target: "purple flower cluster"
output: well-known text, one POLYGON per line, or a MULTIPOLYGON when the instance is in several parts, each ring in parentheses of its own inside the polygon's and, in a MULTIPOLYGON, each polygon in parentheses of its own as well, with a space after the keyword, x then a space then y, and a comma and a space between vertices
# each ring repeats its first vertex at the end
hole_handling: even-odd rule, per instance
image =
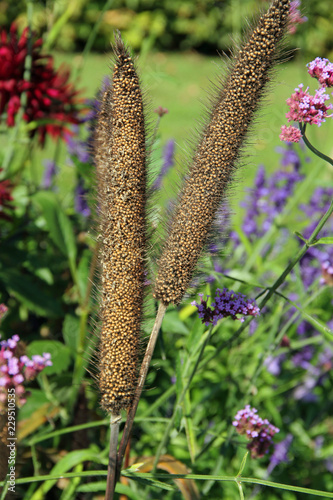
MULTIPOLYGON (((333 249, 332 245, 317 245, 309 248, 307 252, 300 262, 300 267, 302 279, 305 287, 307 288, 313 284, 313 282, 319 278, 321 284, 331 284, 333 272, 332 266, 333 262, 333 249)), ((318 220, 328 209, 333 196, 333 188, 327 187, 317 187, 314 191, 310 201, 306 204, 299 205, 309 223, 302 232, 305 239, 309 237, 315 228, 318 220)), ((332 235, 333 225, 333 221, 329 220, 325 226, 320 232, 319 237, 325 237, 332 235)), ((299 244, 304 244, 301 240, 299 244)))
POLYGON ((242 228, 245 235, 252 241, 260 237, 268 231, 273 224, 277 215, 281 214, 289 199, 293 195, 296 184, 302 180, 303 176, 299 173, 300 163, 299 157, 293 148, 292 144, 288 144, 287 148, 279 148, 278 151, 283 155, 281 161, 281 169, 268 177, 264 166, 260 164, 254 183, 255 187, 249 190, 248 196, 241 204, 246 210, 242 228))
POLYGON ((232 424, 240 435, 245 435, 250 441, 247 446, 251 453, 252 458, 260 458, 267 453, 272 442, 272 439, 275 434, 279 432, 279 429, 271 424, 267 419, 263 419, 257 414, 257 410, 254 408, 251 409, 250 405, 246 405, 244 409, 238 411, 232 424))
POLYGON ((325 87, 333 87, 333 64, 329 60, 325 58, 321 58, 317 57, 316 59, 307 64, 309 76, 316 78, 321 85, 325 87))
POLYGON ((203 294, 199 294, 201 301, 199 305, 195 300, 191 304, 197 307, 202 323, 208 326, 211 324, 216 325, 219 320, 226 317, 230 317, 234 320, 244 321, 244 316, 256 316, 260 314, 259 308, 254 301, 246 300, 245 295, 231 291, 226 288, 222 290, 217 288, 215 299, 210 308, 207 304, 207 300, 203 300, 203 294), (237 315, 241 315, 240 319, 237 315))
POLYGON ((4 316, 7 312, 8 311, 8 307, 5 304, 1 303, 0 306, 0 322, 4 316))
POLYGON ((293 440, 293 438, 292 434, 288 434, 285 439, 278 443, 274 445, 274 451, 270 459, 270 462, 267 469, 267 475, 269 476, 273 470, 276 466, 283 462, 287 462, 289 461, 288 456, 288 452, 291 444, 293 440))
POLYGON ((318 397, 313 391, 317 386, 322 385, 323 381, 328 377, 333 367, 333 350, 328 347, 321 352, 315 365, 310 363, 314 355, 310 356, 311 350, 309 347, 307 350, 303 349, 298 354, 293 357, 293 362, 302 368, 307 371, 302 381, 294 391, 294 398, 297 400, 301 400, 312 403, 317 401, 318 397))
POLYGON ((21 347, 19 344, 20 339, 18 335, 14 335, 11 339, 0 341, 0 405, 5 403, 7 400, 7 390, 10 388, 15 388, 15 393, 17 400, 17 405, 22 406, 26 401, 26 394, 25 389, 22 384, 33 379, 47 366, 52 366, 51 357, 50 353, 43 353, 43 356, 35 355, 30 359, 25 355, 20 356, 18 353, 21 347))

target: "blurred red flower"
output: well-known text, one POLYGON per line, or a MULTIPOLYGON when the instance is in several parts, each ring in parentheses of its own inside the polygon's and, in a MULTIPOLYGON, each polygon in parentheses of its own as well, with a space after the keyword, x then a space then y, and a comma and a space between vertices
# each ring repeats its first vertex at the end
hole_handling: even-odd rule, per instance
POLYGON ((37 121, 37 128, 31 131, 31 136, 38 132, 40 144, 44 145, 46 133, 54 137, 61 136, 66 129, 66 124, 71 123, 76 124, 80 122, 78 104, 82 101, 77 97, 78 93, 70 82, 68 83, 69 71, 60 68, 57 72, 53 66, 53 57, 47 54, 42 54, 42 39, 31 40, 31 53, 32 61, 30 82, 24 78, 25 60, 29 53, 29 29, 25 28, 20 38, 18 37, 16 25, 13 23, 8 34, 4 29, 0 34, 0 114, 7 113, 7 125, 11 127, 15 125, 15 117, 20 107, 21 94, 27 91, 27 103, 23 116, 24 120, 29 123, 33 121, 37 121))
MULTIPOLYGON (((0 182, 0 219, 11 220, 11 217, 5 212, 9 209, 13 209, 13 207, 10 202, 14 200, 11 194, 11 184, 9 180, 3 180, 1 181, 0 182)), ((0 168, 0 172, 4 169, 0 168)))

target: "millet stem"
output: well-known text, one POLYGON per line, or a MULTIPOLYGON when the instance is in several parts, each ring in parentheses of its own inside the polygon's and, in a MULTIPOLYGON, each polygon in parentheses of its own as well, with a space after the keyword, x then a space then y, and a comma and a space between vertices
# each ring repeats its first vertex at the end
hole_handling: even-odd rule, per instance
POLYGON ((117 454, 117 450, 119 431, 119 427, 121 419, 120 415, 110 415, 110 437, 109 460, 108 467, 107 484, 106 491, 105 500, 113 500, 114 496, 114 492, 116 484, 116 472, 117 454))
POLYGON ((134 419, 139 401, 143 388, 153 354, 161 324, 167 307, 162 303, 160 303, 153 328, 149 340, 141 367, 137 386, 135 391, 132 405, 128 413, 119 448, 117 459, 118 478, 119 477, 123 458, 130 435, 134 419))

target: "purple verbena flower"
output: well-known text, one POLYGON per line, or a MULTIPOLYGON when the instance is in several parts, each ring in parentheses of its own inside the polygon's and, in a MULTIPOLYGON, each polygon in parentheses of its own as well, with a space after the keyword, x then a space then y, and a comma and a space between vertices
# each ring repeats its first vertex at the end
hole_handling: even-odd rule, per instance
POLYGON ((293 121, 301 123, 315 124, 320 127, 327 117, 332 117, 333 114, 328 114, 328 111, 333 109, 333 104, 326 106, 325 102, 331 97, 327 94, 325 94, 325 87, 316 90, 315 96, 310 95, 308 91, 310 87, 307 87, 305 91, 303 89, 304 85, 300 84, 295 90, 291 97, 287 99, 287 103, 290 109, 290 110, 286 115, 288 122, 293 121))
POLYGON ((318 57, 314 59, 314 60, 307 64, 308 69, 308 73, 313 77, 317 79, 320 84, 325 87, 333 87, 333 64, 327 59, 318 57))
POLYGON ((82 179, 79 179, 78 183, 75 189, 75 208, 76 212, 84 216, 85 217, 89 217, 91 213, 91 211, 88 205, 86 198, 87 194, 87 190, 84 187, 82 179))
POLYGON ((1 321, 3 317, 4 317, 8 310, 8 308, 5 304, 1 303, 0 306, 0 321, 1 321))
POLYGON ((207 300, 203 300, 203 294, 199 294, 202 302, 199 304, 193 300, 192 305, 196 306, 199 312, 199 316, 204 324, 207 326, 210 324, 216 325, 219 320, 226 317, 230 317, 235 320, 244 321, 244 316, 257 316, 260 312, 259 308, 254 301, 246 300, 245 295, 231 291, 226 288, 216 290, 216 295, 210 308, 207 304, 207 300), (242 317, 237 317, 239 315, 242 317))
POLYGON ((56 164, 53 160, 46 159, 43 163, 45 168, 44 173, 43 180, 41 185, 44 189, 48 189, 52 188, 55 176, 56 176, 59 170, 58 166, 56 164))
POLYGON ((293 440, 292 434, 288 434, 285 439, 278 443, 274 445, 274 451, 270 459, 270 462, 267 469, 267 475, 269 476, 272 472, 274 468, 278 465, 283 462, 289 462, 288 456, 288 452, 291 444, 293 440))
POLYGON ((31 380, 47 366, 52 366, 51 357, 50 353, 44 353, 43 356, 35 355, 30 359, 25 355, 18 357, 17 353, 17 349, 20 339, 18 335, 14 335, 13 337, 7 340, 0 341, 0 404, 6 404, 7 398, 7 390, 10 388, 15 388, 16 403, 21 406, 26 402, 25 389, 22 384, 27 381, 31 380))
POLYGON ((288 126, 282 125, 281 128, 281 132, 279 136, 279 137, 281 141, 299 143, 302 137, 301 131, 297 128, 293 126, 288 126))
POLYGON ((170 139, 167 143, 164 149, 163 154, 163 164, 161 170, 156 179, 153 185, 153 189, 159 189, 161 186, 162 179, 163 179, 169 170, 174 164, 175 143, 174 139, 170 139))
POLYGON ((270 445, 272 444, 272 439, 275 434, 279 432, 279 429, 271 424, 267 419, 263 419, 257 414, 257 410, 255 408, 251 408, 250 405, 246 405, 244 409, 238 411, 232 424, 240 435, 245 435, 250 441, 247 446, 251 453, 252 458, 260 458, 268 453, 270 445))

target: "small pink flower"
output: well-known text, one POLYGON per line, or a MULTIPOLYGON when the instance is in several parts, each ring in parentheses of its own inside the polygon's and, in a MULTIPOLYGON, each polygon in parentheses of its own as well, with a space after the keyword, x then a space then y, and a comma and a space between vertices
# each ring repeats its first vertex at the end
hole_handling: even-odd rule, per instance
POLYGON ((169 112, 167 108, 162 108, 164 107, 160 106, 154 110, 154 113, 156 113, 161 117, 165 114, 167 114, 169 112))
POLYGON ((269 448, 272 443, 272 439, 275 434, 279 432, 279 429, 273 425, 266 419, 263 420, 257 413, 257 409, 249 407, 251 405, 246 405, 244 409, 238 411, 232 424, 240 435, 245 435, 250 441, 247 446, 251 453, 252 458, 260 458, 268 452, 269 448))
POLYGON ((333 116, 328 114, 329 110, 333 109, 333 104, 325 105, 325 101, 329 99, 329 95, 325 94, 325 88, 323 87, 317 90, 314 97, 308 93, 309 88, 308 86, 304 92, 303 88, 303 84, 300 84, 290 98, 286 101, 290 109, 290 110, 286 115, 288 122, 293 121, 304 123, 314 124, 319 126, 326 121, 325 118, 333 116))
POLYGON ((8 310, 8 308, 5 304, 1 303, 0 306, 0 322, 8 310))
POLYGON ((283 125, 281 128, 281 132, 279 136, 279 137, 281 141, 298 143, 302 137, 300 130, 298 128, 291 126, 287 126, 283 125))
POLYGON ((316 78, 321 85, 325 87, 333 87, 333 64, 328 59, 322 58, 317 57, 316 59, 307 64, 309 76, 316 78))
POLYGON ((297 25, 301 24, 307 21, 307 17, 303 16, 302 18, 299 8, 301 3, 300 0, 292 0, 290 6, 289 23, 289 31, 292 35, 293 34, 295 33, 297 29, 297 25))

